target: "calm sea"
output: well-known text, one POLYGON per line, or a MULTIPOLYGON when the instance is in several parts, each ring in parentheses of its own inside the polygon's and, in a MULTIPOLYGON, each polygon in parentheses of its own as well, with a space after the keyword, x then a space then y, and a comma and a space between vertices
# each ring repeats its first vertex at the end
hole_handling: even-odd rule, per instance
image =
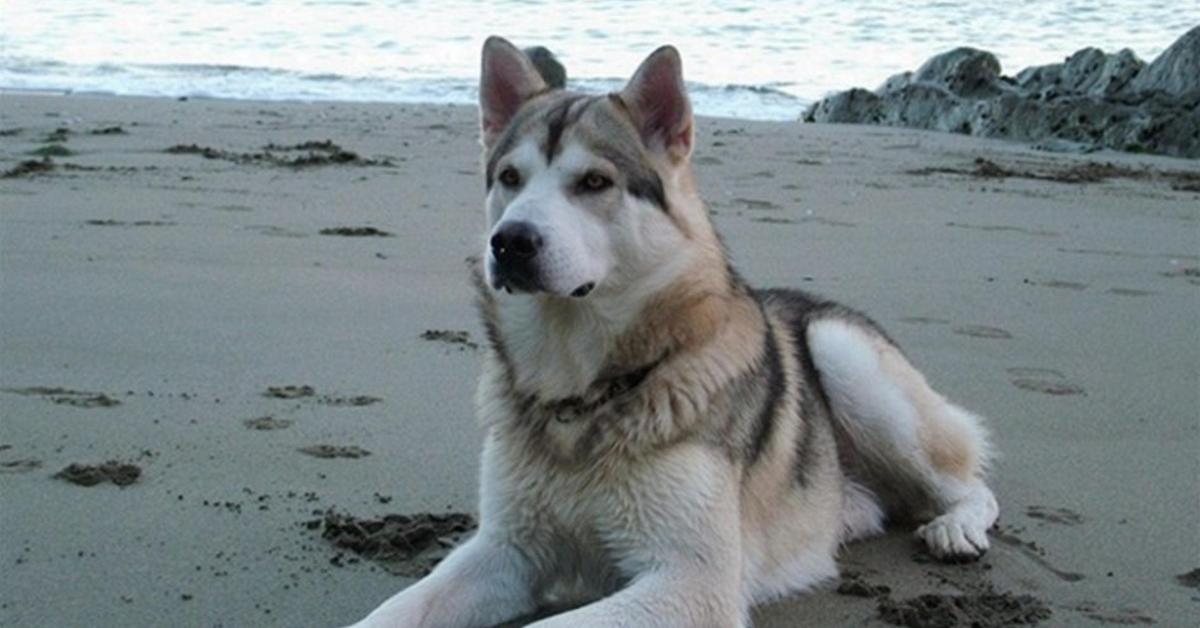
POLYGON ((1095 46, 1111 52, 1126 46, 1148 61, 1200 20, 1200 0, 1169 0, 926 2, 907 0, 673 2, 496 0, 488 3, 435 0, 0 0, 0 88, 226 98, 470 103, 475 100, 479 47, 489 33, 503 34, 519 45, 545 44, 559 55, 579 88, 616 89, 644 55, 665 42, 681 49, 698 113, 768 119, 795 118, 805 104, 829 92, 854 86, 875 87, 893 73, 914 68, 931 55, 964 44, 995 51, 1009 73, 1028 65, 1056 62, 1083 46, 1095 46))

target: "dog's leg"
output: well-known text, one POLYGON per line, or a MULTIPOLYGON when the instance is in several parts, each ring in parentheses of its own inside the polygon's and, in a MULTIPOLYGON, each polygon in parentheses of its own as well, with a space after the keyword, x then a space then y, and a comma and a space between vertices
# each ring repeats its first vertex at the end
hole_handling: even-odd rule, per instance
POLYGON ((979 417, 951 403, 929 387, 923 375, 911 365, 898 348, 875 331, 850 319, 826 318, 809 323, 807 337, 813 360, 830 402, 834 417, 857 455, 894 502, 899 501, 911 516, 928 520, 916 533, 939 560, 975 559, 989 548, 986 532, 998 518, 998 504, 983 479, 989 455, 987 439, 979 417))
POLYGON ((647 463, 638 475, 612 495, 611 521, 604 523, 606 542, 630 582, 621 590, 594 603, 533 623, 528 628, 741 628, 747 624, 749 602, 743 596, 738 474, 726 458, 705 445, 678 445, 651 463, 647 463))
POLYGON ((490 539, 482 530, 444 559, 430 575, 387 600, 367 617, 353 626, 361 628, 469 628, 493 626, 533 611, 536 607, 532 593, 533 569, 525 557, 513 546, 490 539))

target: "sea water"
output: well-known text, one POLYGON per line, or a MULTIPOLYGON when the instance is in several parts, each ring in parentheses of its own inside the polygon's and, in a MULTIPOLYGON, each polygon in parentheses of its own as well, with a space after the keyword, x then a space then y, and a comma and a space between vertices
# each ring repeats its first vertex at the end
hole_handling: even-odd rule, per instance
POLYGON ((617 90, 645 55, 666 42, 680 48, 696 111, 703 114, 763 119, 795 119, 806 104, 829 92, 855 86, 876 87, 890 75, 915 68, 931 55, 965 44, 995 52, 1008 74, 1030 65, 1057 62, 1078 49, 1091 45, 1109 52, 1128 47, 1147 62, 1200 20, 1200 0, 1008 1, 919 2, 914 0, 649 2, 602 0, 587 2, 520 0, 477 2, 437 0, 0 0, 0 89, 251 99, 474 103, 481 43, 489 34, 501 34, 521 46, 546 45, 559 56, 576 88, 617 90))

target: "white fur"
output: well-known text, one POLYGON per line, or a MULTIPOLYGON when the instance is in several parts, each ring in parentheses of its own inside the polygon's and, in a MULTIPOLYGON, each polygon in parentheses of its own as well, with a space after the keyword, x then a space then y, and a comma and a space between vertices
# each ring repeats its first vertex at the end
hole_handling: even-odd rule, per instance
POLYGON ((610 231, 601 217, 574 202, 570 191, 578 177, 587 171, 592 163, 577 146, 568 147, 548 166, 535 141, 528 139, 518 145, 498 166, 499 171, 508 166, 518 168, 525 182, 516 190, 510 190, 500 183, 494 184, 489 196, 489 215, 494 218, 493 234, 510 222, 527 222, 539 230, 544 242, 538 258, 545 289, 552 294, 566 297, 583 284, 601 282, 615 264, 616 258, 611 246, 610 231))
POLYGON ((536 143, 530 139, 518 145, 499 167, 512 163, 521 169, 527 181, 512 199, 498 184, 488 197, 489 216, 494 224, 492 234, 510 220, 528 221, 543 232, 546 259, 541 266, 551 293, 564 296, 586 282, 597 284, 590 296, 555 310, 556 324, 569 326, 569 333, 545 334, 549 322, 542 302, 525 294, 496 293, 502 328, 513 362, 522 365, 519 386, 537 392, 545 398, 558 398, 578 394, 594 381, 612 342, 633 324, 648 300, 677 279, 693 260, 681 234, 659 209, 622 191, 612 207, 586 207, 568 191, 580 174, 598 166, 611 167, 575 141, 567 141, 557 159, 548 167, 536 143))
POLYGON ((995 498, 980 477, 990 455, 984 430, 978 417, 946 401, 927 387, 923 378, 905 361, 901 364, 911 370, 910 381, 899 381, 881 365, 881 340, 872 337, 861 327, 836 318, 812 322, 807 332, 813 358, 837 419, 856 447, 878 464, 886 465, 897 481, 909 484, 910 490, 927 495, 937 516, 915 532, 938 558, 977 557, 989 548, 986 533, 999 516, 995 498), (932 419, 948 422, 965 433, 968 440, 979 447, 979 472, 966 480, 954 478, 935 469, 922 451, 918 436, 918 422, 932 419), (921 417, 913 400, 917 395, 932 401, 927 411, 937 413, 937 417, 921 417))

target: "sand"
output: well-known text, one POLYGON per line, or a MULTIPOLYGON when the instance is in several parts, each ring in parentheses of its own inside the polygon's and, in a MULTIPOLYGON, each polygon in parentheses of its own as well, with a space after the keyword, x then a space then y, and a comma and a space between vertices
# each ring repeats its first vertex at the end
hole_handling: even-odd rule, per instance
MULTIPOLYGON (((0 100, 0 238, 0 624, 7 626, 328 626, 352 621, 410 581, 400 570, 353 554, 322 537, 328 522, 384 520, 387 515, 474 513, 479 436, 471 403, 482 339, 463 262, 482 242, 476 113, 467 107, 352 104, 298 104, 3 94, 0 100), (51 477, 71 465, 131 465, 141 471, 132 484, 80 486, 51 477)), ((1003 510, 990 553, 979 564, 932 564, 903 529, 847 548, 841 558, 847 582, 757 610, 757 626, 957 625, 970 619, 991 626, 1005 616, 1055 626, 1114 624, 1188 625, 1197 616, 1200 557, 1200 197, 1196 162, 1127 154, 1055 155, 1004 142, 897 129, 700 119, 696 158, 699 180, 739 269, 758 286, 796 285, 866 309, 889 329, 942 392, 989 417, 999 452, 993 484, 1003 510)))

